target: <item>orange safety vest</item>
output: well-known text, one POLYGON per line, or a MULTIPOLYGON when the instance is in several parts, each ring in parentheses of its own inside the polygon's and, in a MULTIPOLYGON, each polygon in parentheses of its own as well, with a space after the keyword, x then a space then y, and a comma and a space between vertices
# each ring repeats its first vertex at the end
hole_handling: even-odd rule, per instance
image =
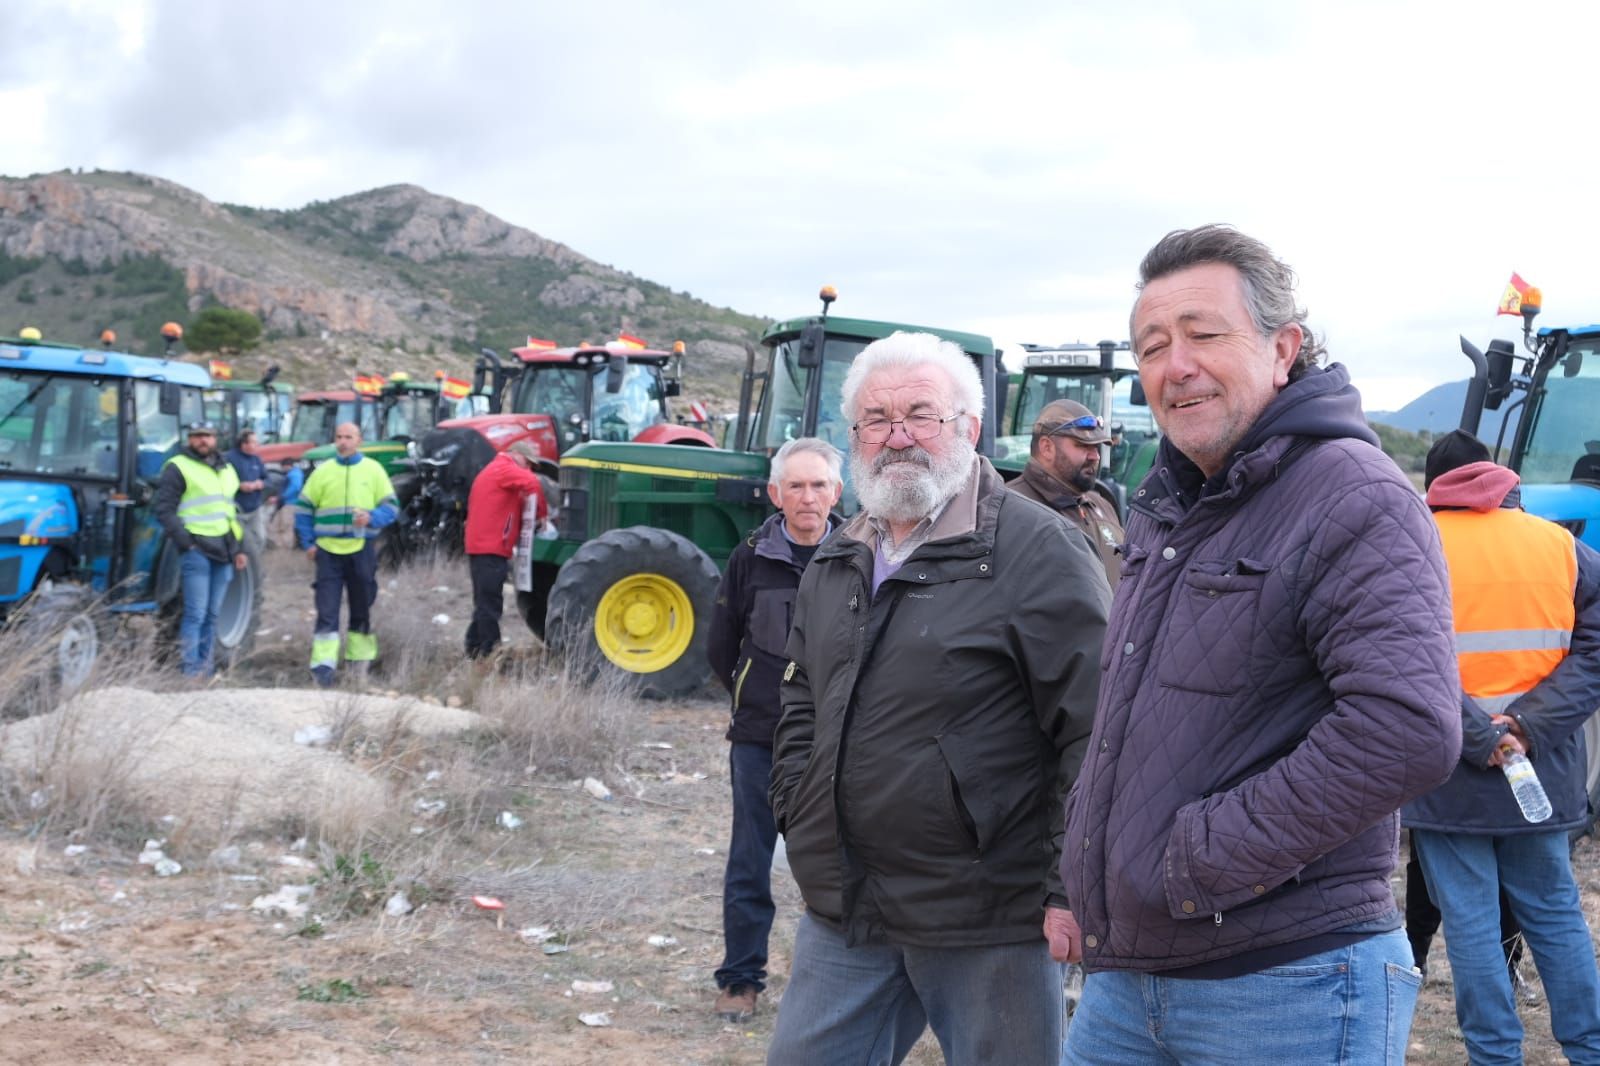
POLYGON ((1573 537, 1560 526, 1517 510, 1499 509, 1491 512, 1441 511, 1435 513, 1449 570, 1462 690, 1487 712, 1499 713, 1549 675, 1567 656, 1575 619, 1574 597, 1577 579, 1577 560, 1573 537))

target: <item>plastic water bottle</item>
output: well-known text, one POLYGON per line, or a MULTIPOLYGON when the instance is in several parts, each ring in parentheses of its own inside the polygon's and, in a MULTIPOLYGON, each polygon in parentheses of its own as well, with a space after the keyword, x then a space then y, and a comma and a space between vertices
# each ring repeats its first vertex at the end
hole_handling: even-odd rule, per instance
POLYGON ((1551 804, 1531 762, 1521 752, 1507 752, 1501 767, 1509 783, 1522 814, 1529 823, 1538 823, 1547 820, 1553 813, 1551 804))

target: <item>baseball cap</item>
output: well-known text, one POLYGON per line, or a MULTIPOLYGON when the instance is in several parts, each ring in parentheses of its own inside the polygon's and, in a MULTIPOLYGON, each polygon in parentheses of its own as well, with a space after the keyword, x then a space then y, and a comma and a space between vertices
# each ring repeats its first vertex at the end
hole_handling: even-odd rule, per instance
POLYGON ((1032 428, 1033 433, 1040 435, 1069 436, 1085 444, 1107 444, 1113 439, 1102 420, 1082 404, 1069 400, 1056 400, 1046 405, 1040 412, 1032 428))
POLYGON ((217 429, 215 425, 208 421, 201 420, 189 423, 186 427, 186 435, 208 434, 213 436, 217 435, 217 429))

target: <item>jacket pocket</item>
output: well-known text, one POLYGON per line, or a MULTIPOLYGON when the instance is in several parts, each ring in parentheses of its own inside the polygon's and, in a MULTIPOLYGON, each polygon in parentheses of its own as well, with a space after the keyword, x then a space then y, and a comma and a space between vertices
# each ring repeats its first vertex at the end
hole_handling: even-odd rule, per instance
POLYGON ((783 657, 793 616, 797 588, 764 588, 755 591, 749 624, 749 639, 753 646, 775 657, 783 657))
POLYGON ((993 802, 981 776, 975 773, 971 764, 974 760, 960 737, 954 734, 940 734, 934 737, 945 769, 946 785, 945 794, 946 810, 952 826, 973 850, 981 855, 992 845, 996 815, 993 802))
POLYGON ((1172 600, 1171 618, 1158 657, 1157 679, 1163 687, 1214 695, 1232 695, 1246 688, 1255 658, 1251 653, 1259 626, 1260 595, 1271 570, 1269 565, 1246 557, 1230 560, 1198 560, 1188 566, 1172 600))

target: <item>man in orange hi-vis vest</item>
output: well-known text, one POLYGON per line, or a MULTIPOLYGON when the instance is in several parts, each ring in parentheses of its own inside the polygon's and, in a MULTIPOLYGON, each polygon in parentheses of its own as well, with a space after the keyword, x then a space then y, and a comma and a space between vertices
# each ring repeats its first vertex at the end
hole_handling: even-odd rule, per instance
POLYGON ((1427 501, 1436 517, 1449 568, 1462 687, 1463 744, 1460 763, 1446 784, 1406 806, 1404 814, 1433 899, 1442 913, 1458 1016, 1471 1063, 1520 1063, 1523 1032, 1499 940, 1499 895, 1502 891, 1532 951, 1549 1002, 1552 1031, 1571 1062, 1600 1063, 1600 975, 1569 859, 1568 833, 1586 822, 1584 723, 1600 703, 1600 557, 1561 527, 1521 511, 1518 475, 1493 463, 1484 445, 1456 430, 1437 441, 1427 457, 1427 501), (1525 753, 1549 798, 1547 807, 1521 807, 1501 767, 1525 753))

